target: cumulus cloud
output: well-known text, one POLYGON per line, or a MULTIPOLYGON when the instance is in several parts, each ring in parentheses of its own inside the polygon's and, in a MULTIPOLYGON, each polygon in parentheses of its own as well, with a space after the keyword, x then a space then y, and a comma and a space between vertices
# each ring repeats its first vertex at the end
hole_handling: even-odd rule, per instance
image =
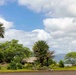
POLYGON ((46 19, 43 21, 45 28, 46 31, 50 32, 52 36, 57 37, 68 37, 68 36, 72 37, 76 37, 76 18, 49 18, 47 19, 46 19))
POLYGON ((31 32, 22 31, 22 30, 10 29, 5 32, 5 38, 0 40, 1 41, 3 42, 3 41, 9 41, 13 39, 16 39, 19 40, 19 43, 23 44, 25 46, 29 47, 31 50, 34 43, 39 40, 47 40, 48 39, 48 37, 50 38, 49 34, 43 30, 35 30, 31 32), (43 33, 43 34, 42 34, 43 33), (42 34, 42 35, 41 34, 42 34))
POLYGON ((0 17, 0 22, 4 24, 2 25, 4 26, 6 30, 12 28, 13 26, 13 22, 6 21, 4 18, 0 17))
POLYGON ((19 5, 25 6, 30 9, 36 12, 44 12, 47 16, 54 17, 76 17, 76 8, 75 10, 76 4, 76 0, 67 0, 69 1, 65 0, 18 0, 19 5))
POLYGON ((51 48, 55 48, 54 49, 58 51, 56 52, 62 53, 60 52, 64 53, 62 51, 63 49, 65 54, 66 53, 70 51, 76 51, 75 48, 76 50, 76 44, 75 46, 76 40, 76 18, 48 18, 44 20, 43 19, 44 26, 46 31, 50 34, 52 39, 51 40, 52 43, 48 42, 51 44, 49 45, 53 47, 51 48))
POLYGON ((39 40, 45 40, 45 41, 49 39, 51 39, 51 38, 50 34, 45 31, 42 29, 38 29, 31 31, 37 34, 38 34, 37 37, 39 40))

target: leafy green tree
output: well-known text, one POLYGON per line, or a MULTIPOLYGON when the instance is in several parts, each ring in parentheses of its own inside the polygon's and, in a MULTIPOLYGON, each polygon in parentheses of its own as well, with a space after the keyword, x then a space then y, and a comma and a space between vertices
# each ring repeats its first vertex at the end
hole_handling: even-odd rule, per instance
POLYGON ((61 59, 59 62, 59 67, 64 67, 64 63, 61 59))
POLYGON ((53 52, 52 54, 49 50, 49 46, 45 41, 41 40, 40 40, 36 42, 35 43, 33 47, 33 49, 35 57, 37 57, 38 62, 40 63, 43 68, 45 59, 47 59, 47 62, 46 60, 48 66, 48 61, 50 57, 52 57, 53 52))
POLYGON ((69 52, 71 53, 67 53, 65 57, 65 62, 73 65, 76 65, 76 52, 69 52))
POLYGON ((3 38, 4 38, 4 28, 2 23, 0 23, 0 37, 3 38))
POLYGON ((18 43, 18 40, 14 40, 14 39, 11 41, 7 41, 4 43, 0 44, 1 50, 3 51, 4 55, 4 62, 6 62, 10 63, 12 59, 13 60, 17 62, 19 62, 24 58, 31 56, 32 53, 29 48, 25 47, 21 44, 18 43))

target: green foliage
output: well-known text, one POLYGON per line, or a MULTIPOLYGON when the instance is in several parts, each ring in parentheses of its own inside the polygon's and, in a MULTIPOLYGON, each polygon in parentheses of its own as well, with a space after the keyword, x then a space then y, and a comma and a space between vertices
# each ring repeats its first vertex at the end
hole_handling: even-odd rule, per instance
POLYGON ((35 66, 33 64, 27 63, 29 64, 25 64, 25 68, 27 69, 31 69, 35 66))
POLYGON ((44 67, 37 67, 37 70, 47 70, 49 68, 46 66, 42 66, 44 67))
POLYGON ((22 67, 24 66, 20 63, 16 63, 15 61, 11 61, 7 68, 8 69, 15 70, 24 68, 22 67))
POLYGON ((23 65, 21 63, 17 63, 17 69, 23 69, 23 65))
POLYGON ((38 41, 34 44, 33 48, 34 54, 36 57, 41 56, 39 57, 44 57, 46 55, 47 51, 49 48, 49 47, 45 41, 38 41))
POLYGON ((47 63, 47 67, 49 65, 48 63, 50 56, 51 58, 53 54, 54 53, 49 51, 49 46, 45 41, 39 40, 41 41, 38 41, 34 44, 33 49, 35 57, 37 57, 38 62, 40 63, 42 67, 45 66, 44 63, 46 61, 47 63), (45 60, 45 59, 46 59, 46 60, 45 60))
POLYGON ((8 65, 7 69, 16 70, 17 70, 17 63, 13 61, 10 61, 12 62, 8 65))
POLYGON ((59 62, 59 67, 64 67, 64 63, 61 59, 59 62))
POLYGON ((65 57, 65 62, 73 65, 76 65, 76 52, 69 52, 71 53, 67 53, 65 57))
POLYGON ((0 58, 1 59, 0 62, 5 62, 10 63, 11 61, 12 59, 12 61, 15 60, 17 61, 15 62, 19 62, 24 58, 28 57, 32 55, 32 53, 29 48, 25 47, 21 44, 18 44, 18 40, 14 40, 14 39, 11 41, 7 41, 4 43, 0 44, 0 56, 3 58, 0 58))
MULTIPOLYGON (((51 58, 49 58, 48 62, 48 66, 52 64, 56 65, 56 61, 55 61, 51 58)), ((44 64, 46 67, 47 65, 46 58, 44 64)))
POLYGON ((0 52, 0 63, 4 61, 4 53, 1 49, 0 52))
POLYGON ((52 69, 56 66, 53 64, 52 64, 48 66, 50 67, 48 68, 52 69))

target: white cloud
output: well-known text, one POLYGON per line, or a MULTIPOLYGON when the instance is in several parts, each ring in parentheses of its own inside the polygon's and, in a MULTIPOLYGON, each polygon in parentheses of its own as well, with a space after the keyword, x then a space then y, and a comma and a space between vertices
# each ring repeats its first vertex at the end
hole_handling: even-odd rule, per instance
POLYGON ((45 41, 49 39, 51 39, 51 37, 49 33, 48 33, 42 29, 40 30, 41 29, 38 29, 31 31, 37 34, 38 34, 37 37, 39 40, 45 40, 45 41))
POLYGON ((4 18, 0 17, 0 22, 4 24, 2 25, 6 28, 4 29, 9 29, 13 27, 13 22, 6 21, 4 18))
POLYGON ((61 53, 66 53, 70 51, 68 50, 72 51, 76 51, 75 48, 76 50, 76 44, 75 46, 76 40, 75 42, 76 38, 76 18, 46 18, 48 19, 44 19, 43 21, 45 28, 46 31, 51 35, 52 39, 48 39, 52 41, 50 42, 49 43, 51 47, 52 45, 52 50, 54 48, 58 54, 59 51, 61 53), (64 49, 64 52, 63 51, 64 49))
MULTIPOLYGON (((70 33, 72 36, 75 32, 76 34, 76 18, 48 18, 44 20, 43 21, 45 28, 45 30, 51 33, 53 33, 53 35, 59 35, 57 34, 61 35, 65 34, 70 33)), ((65 35, 65 36, 66 36, 67 35, 65 35)))
POLYGON ((76 0, 18 0, 19 5, 25 6, 30 9, 34 11, 35 12, 45 12, 46 15, 52 17, 76 17, 76 8, 75 10, 76 4, 76 0))
POLYGON ((47 32, 46 32, 43 30, 33 30, 32 32, 28 32, 20 30, 12 29, 8 29, 5 33, 5 38, 0 40, 2 41, 6 41, 7 40, 8 41, 14 39, 20 40, 19 41, 19 43, 23 44, 23 45, 28 47, 31 48, 32 48, 33 45, 36 41, 41 40, 46 40, 51 37, 50 36, 47 32))
POLYGON ((76 36, 76 18, 48 18, 44 20, 43 21, 45 28, 46 31, 49 32, 52 37, 52 38, 56 39, 63 38, 69 38, 67 37, 72 38, 74 38, 75 40, 76 36))

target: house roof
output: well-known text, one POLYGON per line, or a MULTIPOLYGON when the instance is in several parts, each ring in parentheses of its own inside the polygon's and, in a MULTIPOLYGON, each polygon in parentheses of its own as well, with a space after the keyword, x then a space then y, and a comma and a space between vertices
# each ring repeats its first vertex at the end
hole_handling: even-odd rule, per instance
POLYGON ((35 57, 28 57, 30 58, 26 58, 21 61, 23 61, 29 63, 34 63, 35 59, 36 60, 38 59, 35 57))

